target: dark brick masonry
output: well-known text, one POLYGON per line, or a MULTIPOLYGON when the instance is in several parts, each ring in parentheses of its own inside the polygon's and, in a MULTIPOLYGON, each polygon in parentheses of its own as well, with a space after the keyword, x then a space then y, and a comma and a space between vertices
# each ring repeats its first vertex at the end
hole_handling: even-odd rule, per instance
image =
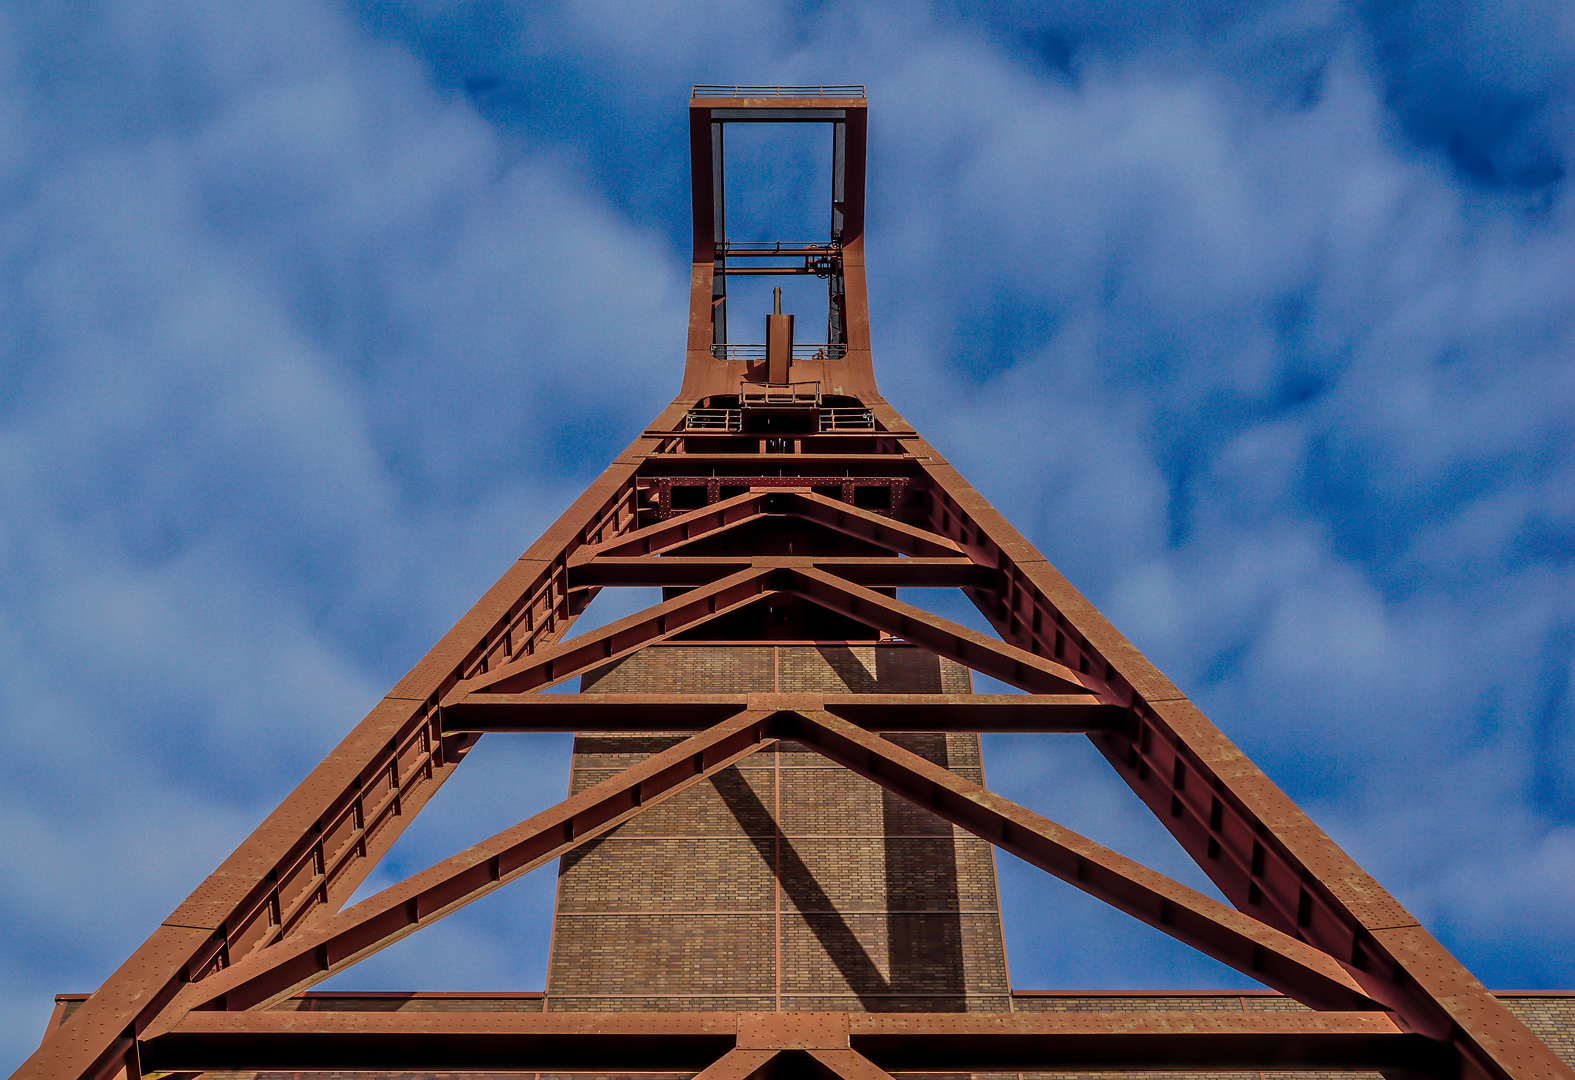
MULTIPOLYGON (((562 860, 546 997, 549 1010, 890 1011, 1005 1011, 1011 1009, 991 846, 790 741, 759 753, 562 860)), ((969 670, 908 644, 663 645, 651 647, 586 676, 581 689, 602 692, 972 692, 969 670)), ((570 791, 578 791, 675 742, 677 738, 599 735, 576 739, 570 791)), ((983 782, 976 735, 912 734, 895 741, 977 782, 983 782)))

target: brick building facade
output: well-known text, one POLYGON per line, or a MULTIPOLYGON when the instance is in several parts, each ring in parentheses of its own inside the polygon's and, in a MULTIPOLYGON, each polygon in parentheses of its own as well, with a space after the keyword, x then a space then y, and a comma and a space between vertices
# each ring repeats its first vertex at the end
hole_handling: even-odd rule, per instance
MULTIPOLYGON (((1010 1003, 992 847, 795 743, 783 742, 757 753, 562 860, 545 1001, 551 1010, 866 1011, 1008 1011, 1010 1003)), ((679 644, 651 647, 586 676, 582 689, 597 692, 688 692, 971 693, 968 669, 902 642, 845 643, 679 644)), ((676 737, 596 735, 576 739, 570 786, 576 793, 676 741, 676 737)), ((979 738, 968 733, 894 736, 905 747, 982 784, 979 738)))

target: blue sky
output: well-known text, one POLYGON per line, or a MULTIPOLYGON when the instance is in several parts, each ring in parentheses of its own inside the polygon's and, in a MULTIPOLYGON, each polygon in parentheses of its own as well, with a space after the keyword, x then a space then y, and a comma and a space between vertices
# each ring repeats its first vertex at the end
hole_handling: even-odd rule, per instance
MULTIPOLYGON (((870 86, 870 292, 878 374, 886 395, 1297 800, 1491 986, 1575 987, 1575 515, 1574 214, 1565 173, 1575 141, 1575 21, 1554 2, 901 4, 197 4, 98 2, 0 8, 0 721, 12 765, 0 793, 1 1064, 19 1061, 40 1034, 53 992, 95 987, 676 391, 685 316, 688 209, 684 100, 690 82, 859 82, 870 86)), ((1020 987, 1242 985, 1240 981, 1001 861, 1012 974, 1020 987)), ((341 977, 345 987, 539 988, 551 879, 540 874, 341 977)), ((487 739, 377 880, 420 866, 562 795, 564 739, 487 739)), ((985 766, 995 786, 1182 876, 1168 843, 1071 742, 990 742, 985 766)))

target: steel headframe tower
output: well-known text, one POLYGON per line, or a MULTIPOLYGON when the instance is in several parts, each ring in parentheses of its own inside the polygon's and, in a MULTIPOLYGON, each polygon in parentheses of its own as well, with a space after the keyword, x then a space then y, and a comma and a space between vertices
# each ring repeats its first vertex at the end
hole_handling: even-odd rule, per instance
POLYGON ((788 88, 697 87, 690 102, 694 237, 686 366, 681 393, 260 826, 20 1068, 25 1080, 91 1080, 216 1069, 698 1070, 708 1080, 795 1069, 864 1080, 903 1070, 1342 1069, 1499 1080, 1571 1077, 1570 1070, 1279 790, 880 397, 873 374, 864 255, 866 102, 860 86, 788 88), (271 1007, 538 866, 577 850, 768 746, 786 743, 835 763, 1307 1006, 1313 1011, 1266 1013, 615 1012, 270 1012, 271 1007), (485 731, 677 732, 688 734, 554 807, 352 906, 344 903, 485 731), (774 692, 540 694, 659 643, 700 638, 718 642, 896 639, 1021 689, 1016 695, 774 692), (988 731, 1084 734, 1234 906, 1221 904, 988 791, 882 733, 988 731), (729 244, 724 227, 722 135, 727 124, 829 124, 834 144, 830 236, 814 244, 729 244), (726 281, 744 273, 813 273, 828 281, 827 341, 795 345, 791 315, 770 315, 764 347, 729 343, 726 281), (603 587, 662 586, 663 602, 599 630, 566 638, 576 616, 603 587), (998 632, 990 638, 897 600, 896 588, 960 588, 998 632))

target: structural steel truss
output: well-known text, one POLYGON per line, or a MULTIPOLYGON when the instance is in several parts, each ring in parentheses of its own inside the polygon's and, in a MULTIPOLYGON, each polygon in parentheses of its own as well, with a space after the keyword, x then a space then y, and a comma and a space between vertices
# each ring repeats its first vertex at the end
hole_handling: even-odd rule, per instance
POLYGON ((102 1080, 116 1074, 248 1069, 695 1071, 706 1080, 735 1080, 785 1069, 866 1080, 905 1070, 1282 1069, 1379 1068, 1387 1073, 1514 1080, 1572 1076, 1571 1071, 1280 791, 879 396, 873 375, 864 273, 865 102, 861 88, 699 88, 690 105, 695 229, 687 361, 680 395, 213 874, 42 1045, 15 1075, 28 1080, 102 1080), (776 740, 792 739, 1316 1011, 1302 1014, 572 1014, 269 1012, 269 1007, 611 829, 776 740), (726 275, 780 269, 731 267, 728 260, 781 254, 725 244, 722 159, 723 126, 743 122, 827 123, 834 139, 831 240, 793 253, 828 282, 828 343, 805 360, 793 349, 790 382, 819 384, 813 405, 785 392, 781 410, 752 410, 740 384, 770 385, 759 357, 725 347, 726 275), (737 641, 809 636, 815 624, 904 639, 1024 691, 1018 695, 542 694, 538 692, 675 635, 737 641), (687 740, 349 908, 351 894, 484 732, 692 731, 687 740), (882 731, 1084 733, 1229 900, 1223 905, 898 747, 882 731), (602 587, 663 586, 663 602, 591 633, 566 637, 577 615, 602 587), (896 587, 961 588, 998 633, 983 635, 895 599, 896 587), (688 423, 693 411, 739 415, 709 428, 688 423), (829 432, 815 418, 822 409, 846 409, 829 432))

